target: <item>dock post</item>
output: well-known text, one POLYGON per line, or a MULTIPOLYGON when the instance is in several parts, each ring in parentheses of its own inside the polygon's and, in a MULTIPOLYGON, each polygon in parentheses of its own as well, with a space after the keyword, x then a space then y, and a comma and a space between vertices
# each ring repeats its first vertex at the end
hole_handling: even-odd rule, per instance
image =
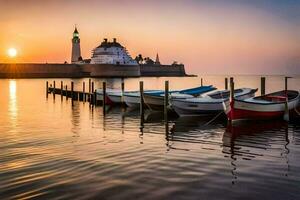
POLYGON ((93 94, 94 90, 94 82, 92 82, 91 85, 90 100, 90 103, 93 104, 94 104, 93 100, 94 102, 94 98, 91 97, 94 95, 91 95, 91 91, 93 94))
POLYGON ((144 95, 143 81, 141 81, 139 82, 140 92, 140 115, 141 119, 140 124, 142 128, 144 124, 144 99, 143 95, 144 95))
POLYGON ((122 78, 121 83, 121 92, 122 96, 121 97, 121 103, 124 104, 124 93, 125 87, 124 78, 122 78))
POLYGON ((74 94, 73 95, 74 88, 74 82, 72 80, 71 85, 71 98, 73 102, 74 94))
MULTIPOLYGON (((169 132, 168 117, 168 113, 169 97, 169 81, 165 81, 165 87, 164 102, 164 114, 165 126, 165 130, 167 134, 169 132)), ((201 86, 203 85, 202 82, 202 77, 201 80, 201 86)))
POLYGON ((82 89, 83 92, 82 97, 82 101, 85 102, 86 101, 85 88, 85 82, 83 80, 83 91, 82 89))
POLYGON ((88 84, 89 90, 88 90, 90 94, 91 92, 91 79, 89 79, 89 86, 88 84))
POLYGON ((55 79, 53 82, 53 97, 55 100, 55 96, 56 90, 55 92, 56 86, 55 79))
POLYGON ((68 88, 66 84, 65 88, 66 96, 66 100, 68 100, 68 88))
POLYGON ((61 101, 63 98, 63 81, 61 81, 61 92, 60 90, 61 97, 61 101))
POLYGON ((225 90, 228 90, 228 78, 225 78, 225 90))
POLYGON ((48 98, 49 86, 49 84, 47 80, 46 82, 46 98, 48 98))
POLYGON ((94 90, 93 95, 93 103, 95 107, 97 104, 97 97, 96 90, 94 90))
POLYGON ((234 99, 234 80, 232 76, 230 79, 230 101, 232 102, 234 99))
POLYGON ((201 86, 203 86, 203 78, 201 78, 201 86))
POLYGON ((103 109, 103 115, 107 114, 106 113, 106 82, 103 82, 102 90, 103 94, 103 99, 102 103, 103 109))
POLYGON ((261 96, 265 95, 265 84, 266 78, 265 77, 261 77, 261 96))
POLYGON ((168 109, 169 99, 169 81, 165 81, 165 87, 164 102, 164 112, 165 120, 167 120, 168 109))
POLYGON ((288 78, 290 77, 285 77, 285 91, 289 90, 288 89, 288 78))

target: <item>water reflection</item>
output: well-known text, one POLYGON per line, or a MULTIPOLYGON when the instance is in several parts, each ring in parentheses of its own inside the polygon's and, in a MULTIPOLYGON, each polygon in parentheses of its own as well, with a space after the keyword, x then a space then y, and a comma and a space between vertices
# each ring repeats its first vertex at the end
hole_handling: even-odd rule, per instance
POLYGON ((17 88, 16 81, 14 80, 10 80, 9 83, 9 111, 10 121, 13 128, 17 127, 16 126, 18 114, 17 97, 17 88))
POLYGON ((230 158, 230 163, 232 167, 231 171, 232 175, 232 184, 236 184, 235 183, 238 177, 237 171, 239 167, 239 163, 241 160, 250 161, 254 160, 258 157, 268 156, 270 157, 277 158, 279 153, 281 159, 283 159, 286 165, 285 176, 288 176, 289 168, 288 154, 290 153, 288 146, 290 142, 289 137, 289 129, 288 124, 284 121, 254 121, 252 122, 243 122, 233 125, 229 123, 227 126, 222 138, 223 146, 222 144, 223 149, 222 152, 226 155, 224 156, 230 158), (278 153, 275 151, 281 151, 278 153))
POLYGON ((80 106, 79 102, 72 102, 71 117, 71 122, 72 126, 71 130, 73 134, 74 139, 75 138, 78 138, 80 135, 80 106))

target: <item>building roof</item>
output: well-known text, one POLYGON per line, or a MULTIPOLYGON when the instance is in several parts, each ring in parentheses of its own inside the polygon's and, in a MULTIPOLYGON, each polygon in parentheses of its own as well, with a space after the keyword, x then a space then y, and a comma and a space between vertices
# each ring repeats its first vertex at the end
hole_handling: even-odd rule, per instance
POLYGON ((104 40, 97 48, 106 48, 115 47, 124 48, 121 44, 116 41, 116 38, 114 38, 112 42, 107 41, 106 37, 104 40))
POLYGON ((76 26, 75 27, 74 33, 79 33, 76 26))

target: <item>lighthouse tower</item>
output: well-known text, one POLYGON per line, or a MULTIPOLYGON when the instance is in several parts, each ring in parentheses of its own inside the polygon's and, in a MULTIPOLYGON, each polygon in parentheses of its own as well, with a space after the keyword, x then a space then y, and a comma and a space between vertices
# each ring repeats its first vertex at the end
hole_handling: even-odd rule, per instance
POLYGON ((72 50, 71 63, 75 63, 79 61, 80 60, 82 60, 81 54, 80 43, 79 33, 76 26, 75 25, 75 29, 73 33, 72 44, 72 50))

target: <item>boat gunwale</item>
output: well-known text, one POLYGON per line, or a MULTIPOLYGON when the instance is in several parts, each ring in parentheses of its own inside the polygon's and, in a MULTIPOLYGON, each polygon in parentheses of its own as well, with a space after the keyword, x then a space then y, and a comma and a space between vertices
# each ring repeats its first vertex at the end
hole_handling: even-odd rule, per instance
MULTIPOLYGON (((284 104, 287 102, 286 101, 278 102, 272 102, 265 100, 266 101, 265 103, 252 101, 248 101, 236 99, 234 99, 234 103, 236 101, 240 103, 250 104, 261 105, 275 105, 284 104)), ((290 91, 297 92, 297 96, 292 99, 287 101, 289 104, 290 103, 294 102, 295 101, 300 99, 300 93, 298 91, 294 90, 287 90, 290 91)), ((278 92, 273 92, 275 93, 271 93, 263 96, 265 96, 270 95, 278 92)), ((254 97, 253 99, 256 98, 258 97, 254 97)), ((282 91, 277 91, 280 92, 282 91)), ((262 96, 257 96, 260 97, 262 96)))

